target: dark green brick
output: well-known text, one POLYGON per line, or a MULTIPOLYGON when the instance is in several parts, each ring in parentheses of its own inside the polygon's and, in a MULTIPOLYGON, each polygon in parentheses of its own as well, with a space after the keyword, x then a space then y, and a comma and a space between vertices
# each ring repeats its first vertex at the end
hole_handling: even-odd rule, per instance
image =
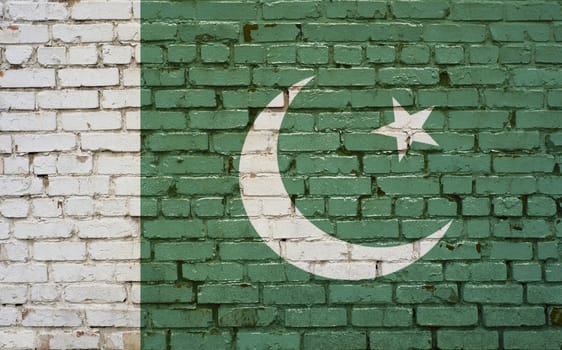
POLYGON ((512 327, 531 326, 539 326, 545 324, 545 312, 543 307, 527 306, 515 307, 511 306, 507 307, 483 306, 483 314, 484 324, 488 327, 495 327, 508 326, 512 327))
POLYGON ((298 349, 300 346, 300 337, 299 333, 289 331, 281 333, 273 331, 266 333, 268 331, 240 331, 237 335, 237 350, 245 350, 262 349, 273 348, 283 350, 298 349))
POLYGON ((413 310, 405 307, 361 307, 352 309, 352 325, 362 327, 404 327, 411 326, 413 322, 413 310))
POLYGON ((266 304, 277 304, 298 305, 302 304, 306 305, 313 304, 324 304, 326 299, 324 286, 318 285, 293 285, 283 284, 285 285, 273 286, 263 286, 263 302, 266 304))
POLYGON ((347 323, 347 313, 345 308, 332 308, 334 307, 327 308, 323 307, 321 308, 289 309, 285 310, 285 325, 289 327, 307 328, 310 327, 332 327, 345 326, 347 323))
POLYGON ((309 349, 340 349, 344 348, 352 350, 366 349, 367 343, 365 332, 355 331, 319 331, 317 332, 305 332, 303 340, 304 348, 309 349))
POLYGON ((476 306, 419 306, 416 310, 416 320, 419 325, 428 326, 474 326, 478 321, 478 310, 476 306))
POLYGON ((198 303, 205 304, 209 303, 212 304, 228 304, 251 303, 256 303, 259 299, 258 287, 245 284, 234 285, 230 284, 205 284, 198 287, 197 297, 198 299, 198 303))

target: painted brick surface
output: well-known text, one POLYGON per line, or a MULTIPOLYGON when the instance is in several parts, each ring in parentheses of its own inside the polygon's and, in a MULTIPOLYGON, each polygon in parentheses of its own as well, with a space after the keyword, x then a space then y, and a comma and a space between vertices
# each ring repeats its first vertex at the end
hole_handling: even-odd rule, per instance
MULTIPOLYGON (((557 349, 562 347, 560 265, 560 193, 561 98, 560 1, 147 1, 142 3, 142 131, 142 201, 143 221, 141 302, 145 321, 142 333, 143 349, 432 349, 557 349), (275 218, 288 231, 300 229, 285 219, 298 209, 317 227, 347 242, 366 245, 403 244, 426 236, 451 219, 453 223, 443 239, 421 260, 398 272, 357 282, 321 278, 288 264, 265 245, 247 217, 275 218), (295 99, 282 123, 278 146, 278 164, 263 163, 258 152, 248 165, 261 182, 253 194, 239 180, 243 144, 257 115, 273 100, 271 107, 283 107, 287 100, 273 98, 298 81, 313 76, 295 99), (424 127, 439 146, 414 142, 402 160, 398 158, 396 140, 370 131, 393 122, 393 97, 411 114, 434 107, 424 127), (242 194, 282 196, 258 173, 278 171, 292 202, 286 207, 257 198, 244 208, 242 194)), ((79 80, 69 77, 68 84, 89 84, 87 75, 79 80)), ((114 82, 110 69, 98 77, 114 82)), ((122 291, 115 289, 106 298, 119 298, 122 291)), ((49 84, 49 72, 41 72, 44 84, 49 84)), ((308 244, 304 235, 299 246, 305 252, 308 244)), ((317 255, 331 254, 327 244, 317 255)), ((255 150, 261 146, 246 140, 246 145, 255 150)), ((59 35, 70 40, 63 30, 59 35)))
POLYGON ((0 349, 139 349, 140 306, 139 293, 140 211, 138 178, 140 169, 139 114, 140 57, 134 54, 139 45, 140 2, 123 0, 108 1, 60 2, 11 0, 1 3, 0 48, 2 61, 0 67, 0 305, 0 349), (130 184, 127 189, 117 184, 124 181, 130 184))

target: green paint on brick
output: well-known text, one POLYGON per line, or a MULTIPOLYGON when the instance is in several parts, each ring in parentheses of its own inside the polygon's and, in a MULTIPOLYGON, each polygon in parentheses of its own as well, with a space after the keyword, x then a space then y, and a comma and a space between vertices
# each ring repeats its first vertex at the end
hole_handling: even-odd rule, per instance
POLYGON ((141 210, 141 306, 143 314, 142 349, 152 349, 484 349, 558 349, 562 343, 556 317, 562 279, 562 225, 560 221, 562 126, 559 114, 562 98, 560 7, 557 2, 352 0, 332 1, 169 1, 141 2, 142 113, 141 210), (239 194, 240 152, 249 129, 261 109, 296 81, 315 76, 290 106, 279 133, 279 169, 293 206, 310 219, 313 224, 341 240, 371 246, 396 245, 418 239, 454 220, 446 236, 424 259, 394 274, 367 281, 333 281, 317 277, 287 264, 262 243, 246 216, 252 211, 270 217, 274 208, 244 208, 239 194), (414 142, 404 158, 398 161, 395 139, 370 132, 394 121, 393 97, 411 114, 426 108, 434 108, 424 127, 439 146, 414 142))

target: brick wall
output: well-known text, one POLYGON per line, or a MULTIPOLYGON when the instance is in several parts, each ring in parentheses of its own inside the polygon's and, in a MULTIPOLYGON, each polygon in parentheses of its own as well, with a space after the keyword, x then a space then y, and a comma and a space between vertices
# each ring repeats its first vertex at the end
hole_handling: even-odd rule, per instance
POLYGON ((0 4, 3 21, 0 27, 1 72, 0 79, 0 349, 138 349, 139 305, 139 225, 140 205, 138 197, 139 149, 139 21, 140 3, 128 1, 93 2, 10 1, 0 4))
MULTIPOLYGON (((142 3, 143 81, 146 91, 142 96, 143 199, 142 300, 147 319, 143 335, 145 349, 223 348, 228 349, 399 349, 403 348, 480 349, 559 349, 562 344, 561 313, 562 297, 560 203, 562 184, 560 172, 562 85, 562 14, 560 1, 392 1, 167 1, 142 3), (454 222, 443 240, 422 260, 394 274, 358 282, 323 279, 289 265, 266 246, 247 219, 251 215, 272 220, 289 217, 297 209, 321 229, 353 244, 402 244, 426 236, 450 220, 454 222), (258 113, 279 94, 299 80, 314 77, 290 105, 279 135, 279 168, 292 205, 286 207, 242 206, 238 176, 242 145, 258 113), (393 121, 393 97, 412 114, 429 107, 435 107, 424 127, 440 146, 414 143, 404 159, 398 162, 395 139, 370 132, 393 121)), ((283 108, 282 97, 275 106, 283 108)))

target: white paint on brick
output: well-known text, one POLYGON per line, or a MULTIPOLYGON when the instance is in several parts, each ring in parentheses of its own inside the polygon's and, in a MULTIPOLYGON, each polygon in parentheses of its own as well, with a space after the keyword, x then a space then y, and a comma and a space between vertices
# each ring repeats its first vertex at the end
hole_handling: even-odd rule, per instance
POLYGON ((86 242, 34 242, 33 249, 34 258, 39 261, 61 261, 84 260, 86 257, 86 242))
POLYGON ((81 145, 83 150, 96 151, 132 152, 140 151, 140 138, 138 133, 127 132, 129 133, 83 133, 81 139, 81 145))
POLYGON ((127 218, 104 218, 102 219, 98 219, 79 221, 76 222, 76 226, 79 238, 106 238, 108 239, 130 237, 135 235, 138 229, 136 223, 127 218))
POLYGON ((74 216, 85 217, 90 216, 94 214, 93 203, 93 199, 90 197, 71 197, 66 199, 63 205, 64 214, 70 216, 74 216))
POLYGON ((51 109, 81 109, 96 108, 99 106, 98 91, 65 90, 59 91, 42 91, 37 94, 37 103, 40 108, 51 109))
POLYGON ((140 280, 140 264, 131 262, 132 263, 117 263, 115 266, 115 274, 114 276, 116 281, 121 282, 128 282, 132 281, 139 282, 140 280))
POLYGON ((25 264, 17 263, 6 265, 0 265, 0 282, 17 283, 47 282, 47 265, 40 263, 35 263, 35 262, 31 264, 25 264))
POLYGON ((0 290, 0 304, 23 304, 27 299, 27 286, 23 285, 17 285, 3 284, 0 290))
POLYGON ((10 227, 8 222, 4 221, 0 221, 0 239, 3 240, 9 238, 10 231, 10 227))
POLYGON ((17 2, 15 1, 7 3, 6 14, 8 19, 34 21, 55 20, 62 20, 67 18, 67 10, 64 4, 60 3, 46 2, 17 2))
POLYGON ((37 134, 15 135, 14 138, 14 144, 18 153, 39 152, 66 151, 70 151, 76 147, 76 135, 69 133, 55 133, 51 134, 37 134))
POLYGON ((117 38, 120 41, 135 41, 135 42, 139 40, 140 27, 138 23, 125 23, 121 24, 118 24, 116 28, 117 38))
POLYGON ((102 97, 101 104, 103 108, 111 108, 109 109, 132 107, 140 107, 140 91, 137 89, 133 89, 129 90, 104 90, 102 93, 102 97))
POLYGON ((132 48, 129 46, 124 46, 104 45, 102 48, 102 59, 105 64, 126 64, 130 63, 132 56, 132 48))
POLYGON ((95 24, 56 24, 52 26, 52 31, 53 39, 58 39, 68 43, 81 43, 104 42, 108 42, 113 40, 113 25, 106 23, 97 23, 95 24))
POLYGON ((56 112, 44 111, 46 112, 4 112, 0 113, 0 131, 47 131, 56 129, 56 112))
POLYGON ((56 163, 57 157, 54 155, 47 155, 45 156, 37 155, 33 157, 32 169, 33 173, 37 175, 53 174, 56 173, 56 163))
POLYGON ((8 329, 4 328, 0 330, 0 349, 11 349, 15 350, 24 349, 35 348, 35 335, 34 331, 30 330, 22 329, 8 329))
POLYGON ((114 240, 109 242, 105 241, 94 241, 89 244, 88 252, 91 259, 96 260, 105 260, 109 259, 120 260, 135 260, 140 258, 140 246, 138 242, 132 241, 118 241, 114 240))
POLYGON ((39 47, 37 50, 37 56, 38 62, 42 65, 55 65, 66 64, 67 62, 66 52, 66 48, 62 47, 39 47))
POLYGON ((25 175, 29 174, 29 158, 16 156, 12 156, 3 159, 4 167, 4 174, 9 175, 25 175))
POLYGON ((10 64, 14 64, 19 65, 27 62, 31 57, 33 53, 33 46, 24 45, 20 46, 17 46, 10 46, 6 47, 5 52, 5 58, 10 64))
POLYGON ((114 272, 114 265, 101 262, 95 264, 73 263, 54 263, 51 265, 52 273, 53 282, 95 282, 93 281, 107 282, 112 281, 114 272))
POLYGON ((92 1, 90 2, 80 2, 75 4, 72 8, 71 18, 79 20, 91 20, 114 19, 130 19, 132 14, 131 2, 121 1, 92 1))
POLYGON ((96 46, 88 45, 90 46, 82 46, 70 47, 68 50, 68 63, 75 65, 85 65, 96 64, 98 60, 98 52, 96 46))
POLYGON ((5 217, 10 218, 18 218, 27 217, 29 212, 29 204, 27 200, 20 198, 13 198, 9 199, 5 199, 0 202, 0 214, 5 217))
POLYGON ((52 220, 32 221, 19 221, 14 223, 14 236, 19 239, 42 239, 65 238, 70 237, 74 228, 73 223, 65 220, 57 219, 50 219, 52 220))
POLYGON ((97 160, 97 173, 102 174, 138 174, 140 171, 140 158, 135 156, 122 156, 110 154, 101 154, 97 160))
POLYGON ((24 195, 37 195, 43 193, 43 181, 36 177, 22 177, 0 176, 0 196, 13 197, 18 197, 24 195))
POLYGON ((0 91, 0 110, 33 110, 35 107, 35 92, 28 92, 18 91, 16 92, 0 91))
POLYGON ((140 195, 140 177, 123 176, 118 178, 114 179, 114 186, 115 194, 118 195, 132 196, 136 196, 140 195))
POLYGON ((31 70, 6 70, 0 78, 0 87, 9 88, 38 87, 55 87, 55 71, 51 69, 33 69, 31 70))
POLYGON ((31 201, 32 214, 34 217, 45 218, 49 218, 60 217, 62 214, 63 200, 60 198, 56 198, 51 197, 47 198, 36 198, 31 201))
POLYGON ((121 113, 117 111, 97 111, 93 112, 72 112, 62 113, 60 119, 60 124, 63 130, 81 131, 86 130, 116 130, 120 129, 122 124, 121 119, 121 113))
POLYGON ((64 289, 65 300, 72 303, 83 303, 87 302, 102 303, 110 303, 123 302, 126 298, 126 292, 124 286, 113 284, 105 284, 98 283, 94 284, 84 284, 70 285, 64 289))
POLYGON ((130 111, 125 114, 125 125, 127 130, 140 130, 140 112, 134 111, 130 111))
POLYGON ((57 196, 64 195, 85 195, 108 194, 109 190, 109 176, 75 176, 73 177, 61 176, 51 178, 47 190, 48 194, 57 196))
POLYGON ((128 69, 124 69, 123 72, 123 82, 124 86, 130 87, 131 86, 140 86, 140 69, 138 68, 132 68, 128 69))
POLYGON ((18 261, 23 262, 28 259, 29 252, 27 243, 20 241, 13 241, 0 244, 0 256, 2 260, 13 261, 18 261))
POLYGON ((58 285, 52 284, 35 284, 31 286, 30 293, 31 300, 34 301, 43 303, 46 302, 55 301, 60 298, 60 293, 58 285))
POLYGON ((36 43, 46 43, 49 39, 48 25, 30 24, 11 24, 5 23, 0 26, 0 44, 13 44, 36 43))
POLYGON ((96 331, 86 331, 88 332, 81 331, 67 332, 57 331, 46 333, 43 337, 49 338, 49 349, 53 350, 58 349, 99 349, 100 334, 96 331))
POLYGON ((25 317, 22 317, 22 326, 41 327, 49 326, 52 327, 74 327, 82 325, 79 310, 46 307, 38 308, 25 309, 25 317))
POLYGON ((97 200, 94 204, 95 209, 95 214, 104 216, 113 217, 127 216, 129 212, 128 201, 126 198, 110 198, 108 199, 101 199, 97 200))
POLYGON ((140 325, 140 310, 131 308, 109 308, 105 307, 98 309, 90 309, 86 310, 86 319, 89 325, 95 327, 134 327, 140 325))
POLYGON ((138 184, 140 138, 139 134, 140 70, 137 64, 139 55, 139 31, 140 1, 123 0, 75 2, 43 1, 8 1, 0 4, 0 10, 6 21, 0 25, 0 53, 3 75, 0 79, 0 235, 0 304, 0 348, 13 349, 45 348, 56 349, 122 349, 138 340, 140 333, 120 328, 97 330, 96 327, 139 327, 141 311, 133 307, 130 283, 140 281, 139 222, 140 205, 138 184))
POLYGON ((92 159, 91 155, 87 154, 63 154, 58 157, 57 162, 57 172, 60 174, 87 174, 91 173, 92 169, 92 159))
POLYGON ((7 306, 3 306, 0 310, 0 326, 12 326, 16 324, 18 313, 17 309, 14 307, 7 306))
POLYGON ((78 68, 69 68, 67 69, 62 69, 58 71, 58 76, 61 86, 66 87, 77 87, 106 86, 119 85, 119 72, 117 68, 84 68, 86 69, 78 68))
POLYGON ((0 135, 0 153, 11 153, 12 151, 12 139, 10 135, 0 135))

